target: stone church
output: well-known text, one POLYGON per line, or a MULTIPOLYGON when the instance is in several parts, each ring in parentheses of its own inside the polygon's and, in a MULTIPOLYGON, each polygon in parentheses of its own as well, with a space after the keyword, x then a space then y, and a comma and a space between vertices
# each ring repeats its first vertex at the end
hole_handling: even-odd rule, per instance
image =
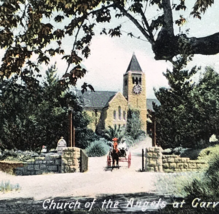
POLYGON ((82 98, 84 105, 84 109, 87 113, 92 119, 92 120, 88 128, 90 128, 94 131, 101 133, 102 130, 107 129, 109 126, 114 127, 125 127, 127 120, 127 113, 129 108, 134 109, 138 109, 140 112, 140 118, 142 122, 142 130, 146 132, 147 124, 147 109, 152 110, 152 102, 155 101, 156 103, 156 99, 146 99, 146 79, 145 74, 142 70, 138 61, 134 53, 126 71, 123 76, 123 95, 121 92, 105 91, 94 91, 96 92, 87 91, 83 94, 79 91, 77 91, 78 96, 82 98))

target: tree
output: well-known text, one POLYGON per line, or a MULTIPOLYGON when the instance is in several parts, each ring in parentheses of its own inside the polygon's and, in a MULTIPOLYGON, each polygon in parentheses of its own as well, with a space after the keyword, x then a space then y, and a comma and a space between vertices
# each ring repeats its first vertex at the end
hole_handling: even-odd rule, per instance
POLYGON ((94 133, 89 131, 87 128, 89 121, 84 113, 80 102, 76 96, 72 91, 60 84, 55 74, 56 70, 56 66, 51 66, 46 72, 46 79, 40 81, 32 77, 32 83, 35 79, 35 83, 34 87, 28 85, 24 82, 20 83, 20 79, 18 77, 14 77, 8 80, 2 80, 0 87, 0 147, 10 149, 33 150, 37 150, 41 149, 42 145, 47 145, 48 149, 52 148, 56 148, 58 141, 62 135, 67 141, 68 137, 68 107, 71 105, 74 111, 73 119, 76 129, 76 134, 80 133, 76 139, 76 146, 81 145, 86 141, 86 145, 93 139, 94 133), (85 133, 89 133, 88 137, 84 138, 85 133))
POLYGON ((142 122, 140 118, 140 114, 139 110, 133 109, 129 109, 127 115, 127 121, 126 130, 125 134, 132 137, 135 140, 141 135, 145 132, 143 131, 142 130, 142 122))
POLYGON ((210 136, 213 134, 218 134, 219 129, 218 125, 219 119, 218 115, 219 107, 219 93, 218 86, 219 76, 212 68, 207 68, 203 76, 198 83, 192 82, 192 79, 199 69, 195 67, 189 71, 184 69, 184 64, 186 60, 182 57, 178 61, 173 63, 174 65, 173 71, 167 70, 164 74, 169 83, 169 88, 162 88, 155 92, 156 97, 160 101, 161 105, 159 106, 154 105, 154 114, 156 118, 157 128, 156 132, 157 140, 157 144, 161 145, 164 148, 181 146, 186 147, 194 147, 200 145, 200 141, 204 143, 204 147, 208 145, 210 136))
POLYGON ((125 130, 119 126, 115 126, 113 127, 109 126, 108 129, 103 132, 103 137, 105 137, 108 141, 112 141, 112 139, 116 137, 117 139, 118 137, 118 142, 120 142, 120 141, 123 137, 125 133, 125 130))
MULTIPOLYGON (((26 75, 34 71, 39 72, 39 66, 43 63, 48 64, 51 57, 57 54, 65 54, 63 57, 67 62, 66 72, 63 78, 62 82, 76 84, 78 78, 82 78, 87 71, 80 65, 82 57, 88 57, 90 53, 89 45, 95 33, 94 28, 96 24, 110 22, 115 14, 115 18, 128 17, 131 22, 137 27, 144 38, 150 43, 157 60, 165 59, 170 60, 175 56, 182 53, 189 54, 202 54, 209 55, 219 53, 219 35, 218 33, 201 38, 189 37, 184 33, 175 36, 174 29, 174 25, 181 25, 185 22, 185 18, 181 15, 174 23, 173 16, 173 11, 182 11, 187 8, 184 0, 180 0, 176 3, 171 4, 171 0, 130 0, 126 1, 122 0, 94 0, 90 1, 84 0, 77 0, 73 1, 67 0, 19 0, 2 0, 0 10, 1 23, 0 26, 0 48, 5 50, 5 52, 0 69, 0 73, 1 77, 9 77, 13 73, 17 74, 27 81, 26 75), (74 41, 72 47, 71 53, 66 53, 62 48, 62 40, 68 36, 72 37, 74 41), (148 12, 150 8, 159 10, 155 15, 155 20, 148 20, 148 12), (31 58, 34 54, 38 58, 35 61, 31 58)), ((191 15, 200 19, 202 14, 215 2, 212 0, 196 0, 192 10, 191 15)), ((121 24, 108 30, 104 28, 101 33, 108 34, 112 37, 121 35, 121 24)), ((87 90, 87 86, 92 90, 94 89, 88 84, 83 84, 83 90, 87 90)), ((135 36, 133 31, 127 34, 132 37, 135 36)))

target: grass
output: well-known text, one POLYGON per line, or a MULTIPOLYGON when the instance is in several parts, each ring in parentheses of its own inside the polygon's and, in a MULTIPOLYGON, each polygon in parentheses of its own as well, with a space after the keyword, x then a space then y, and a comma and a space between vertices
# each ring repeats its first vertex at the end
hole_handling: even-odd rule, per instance
POLYGON ((191 172, 173 173, 164 173, 157 175, 157 180, 155 184, 156 188, 158 194, 163 195, 173 195, 179 197, 184 197, 188 194, 187 193, 184 188, 185 186, 189 186, 192 182, 194 179, 201 180, 204 176, 204 172, 195 172, 189 171, 191 172))
POLYGON ((211 146, 204 149, 199 153, 198 160, 201 160, 209 163, 212 162, 219 153, 219 145, 213 145, 215 146, 211 146))
MULTIPOLYGON (((155 184, 157 189, 158 194, 164 194, 177 196, 181 197, 185 197, 189 194, 188 189, 192 189, 192 188, 196 182, 200 186, 204 186, 203 182, 204 183, 209 176, 206 177, 206 171, 207 170, 208 173, 209 169, 206 169, 206 170, 197 172, 191 172, 193 171, 188 172, 174 173, 163 173, 156 176, 158 176, 156 180, 157 180, 155 184)), ((219 145, 213 145, 215 146, 210 146, 204 149, 191 149, 186 151, 182 156, 185 157, 189 157, 192 159, 197 159, 201 161, 203 161, 207 163, 211 166, 212 164, 216 159, 219 153, 219 145)), ((217 172, 217 171, 214 167, 213 171, 217 172)), ((214 180, 217 181, 216 177, 214 180)))
POLYGON ((0 192, 4 192, 2 193, 13 191, 18 191, 22 188, 19 186, 19 184, 12 185, 10 182, 11 181, 2 181, 0 185, 0 192))

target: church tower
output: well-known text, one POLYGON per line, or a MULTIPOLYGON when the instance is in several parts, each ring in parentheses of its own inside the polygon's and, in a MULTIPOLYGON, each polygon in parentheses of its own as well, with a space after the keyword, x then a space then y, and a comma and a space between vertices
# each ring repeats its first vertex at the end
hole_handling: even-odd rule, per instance
POLYGON ((147 117, 146 98, 146 81, 145 74, 142 70, 134 53, 133 55, 130 62, 126 72, 123 76, 123 94, 126 99, 127 99, 129 107, 134 109, 138 109, 140 112, 140 117, 143 123, 142 130, 146 132, 146 121, 147 117))

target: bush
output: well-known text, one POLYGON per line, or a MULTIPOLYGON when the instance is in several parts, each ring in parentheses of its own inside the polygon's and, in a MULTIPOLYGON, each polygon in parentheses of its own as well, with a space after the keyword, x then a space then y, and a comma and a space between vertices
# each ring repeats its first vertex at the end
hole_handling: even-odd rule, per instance
POLYGON ((86 129, 84 129, 79 131, 76 131, 76 146, 83 149, 87 148, 91 143, 92 142, 100 139, 99 138, 91 129, 84 128, 86 129))
POLYGON ((0 159, 1 160, 2 160, 19 161, 24 162, 35 157, 39 156, 38 153, 32 151, 28 151, 14 150, 9 150, 5 149, 5 150, 1 152, 0 159))
POLYGON ((206 148, 202 150, 201 151, 199 154, 198 159, 208 162, 210 162, 214 160, 215 158, 219 153, 219 145, 213 145, 215 146, 211 146, 206 148))
POLYGON ((97 140, 91 143, 85 150, 88 156, 91 157, 100 157, 106 155, 108 152, 110 147, 107 145, 107 141, 106 141, 102 139, 101 140, 97 140))
POLYGON ((187 193, 188 193, 188 197, 189 199, 193 199, 195 197, 199 197, 203 199, 203 200, 214 201, 219 200, 219 194, 218 190, 219 182, 219 170, 218 172, 219 164, 219 156, 216 156, 214 160, 215 161, 210 162, 210 166, 206 172, 202 180, 200 180, 194 179, 191 185, 187 186, 184 188, 187 193))
POLYGON ((19 185, 20 184, 13 185, 9 182, 11 181, 4 182, 2 181, 0 185, 0 192, 4 192, 4 193, 9 191, 13 191, 13 190, 17 191, 21 189, 19 185))
POLYGON ((125 134, 130 136, 135 140, 139 138, 139 137, 143 135, 145 136, 145 132, 143 131, 142 130, 142 122, 140 118, 140 114, 139 110, 131 109, 129 109, 128 112, 127 117, 127 121, 126 132, 125 134))
POLYGON ((185 189, 185 185, 186 186, 192 185, 191 184, 194 179, 200 180, 203 178, 204 174, 203 172, 184 172, 182 173, 165 173, 159 174, 156 176, 157 178, 155 182, 156 190, 159 195, 173 195, 177 197, 186 197, 188 193, 187 192, 185 189))
POLYGON ((117 139, 118 137, 118 141, 119 143, 122 138, 123 138, 125 131, 124 129, 118 126, 112 127, 110 125, 106 131, 105 129, 102 135, 104 138, 110 141, 112 141, 112 139, 116 137, 117 139))

